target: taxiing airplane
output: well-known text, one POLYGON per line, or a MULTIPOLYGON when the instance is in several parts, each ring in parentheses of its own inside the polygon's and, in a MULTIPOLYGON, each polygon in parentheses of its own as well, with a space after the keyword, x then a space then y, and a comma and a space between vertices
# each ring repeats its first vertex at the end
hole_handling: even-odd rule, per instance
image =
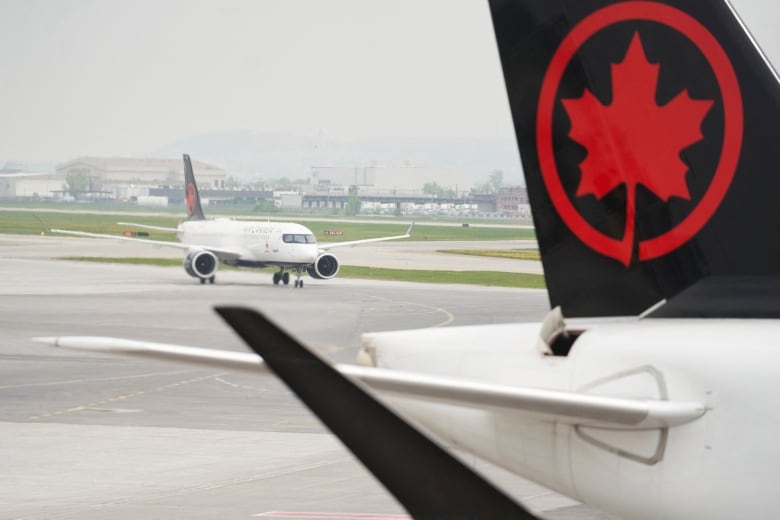
POLYGON ((327 424, 416 518, 532 518, 531 514, 447 454, 429 436, 475 454, 570 497, 625 519, 774 518, 780 508, 779 394, 776 390, 780 363, 780 217, 779 190, 780 81, 727 0, 489 0, 492 18, 533 212, 552 310, 543 323, 474 326, 366 334, 360 358, 365 366, 330 366, 253 310, 234 308, 216 309, 260 357, 104 338, 58 338, 57 344, 255 370, 266 363, 327 424))
POLYGON ((328 251, 332 248, 408 238, 413 230, 413 222, 404 235, 375 238, 336 243, 318 244, 314 234, 306 227, 297 223, 281 222, 260 222, 242 221, 223 218, 207 219, 203 211, 189 155, 183 157, 185 173, 186 199, 188 219, 174 228, 120 222, 119 224, 160 231, 176 233, 180 242, 170 242, 68 230, 54 229, 49 231, 71 235, 124 240, 177 248, 188 252, 184 260, 184 268, 187 274, 200 280, 201 284, 214 283, 219 262, 232 266, 258 268, 278 267, 278 271, 273 274, 273 284, 289 284, 291 271, 296 275, 294 287, 304 287, 301 277, 305 271, 314 279, 330 279, 336 276, 339 270, 338 258, 328 251))

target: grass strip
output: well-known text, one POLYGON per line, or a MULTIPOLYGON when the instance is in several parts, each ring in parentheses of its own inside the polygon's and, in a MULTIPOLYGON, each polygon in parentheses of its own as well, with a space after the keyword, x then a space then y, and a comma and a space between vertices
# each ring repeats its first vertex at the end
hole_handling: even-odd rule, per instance
POLYGON ((540 254, 538 250, 438 250, 437 252, 452 254, 456 254, 476 256, 489 257, 505 258, 523 260, 541 260, 540 254))
MULTIPOLYGON (((149 233, 149 238, 154 240, 177 241, 175 234, 148 230, 142 230, 129 226, 121 226, 116 223, 130 221, 141 224, 175 228, 184 217, 170 216, 134 216, 105 213, 93 213, 51 212, 37 213, 33 210, 27 211, 22 210, 0 212, 0 234, 40 234, 44 229, 37 217, 41 218, 48 227, 104 234, 120 235, 125 231, 144 231, 149 233)), ((469 241, 512 240, 535 239, 534 229, 472 226, 441 226, 417 223, 409 241, 469 241)), ((383 223, 307 221, 301 223, 310 229, 320 242, 338 242, 399 235, 404 234, 409 225, 404 223, 383 223)), ((295 221, 295 217, 275 216, 272 221, 295 221)), ((259 222, 255 220, 247 222, 259 222)))
POLYGON ((543 275, 534 274, 485 271, 461 271, 393 269, 361 266, 342 266, 339 272, 339 276, 353 278, 359 278, 430 283, 465 284, 502 287, 529 288, 546 288, 543 275))

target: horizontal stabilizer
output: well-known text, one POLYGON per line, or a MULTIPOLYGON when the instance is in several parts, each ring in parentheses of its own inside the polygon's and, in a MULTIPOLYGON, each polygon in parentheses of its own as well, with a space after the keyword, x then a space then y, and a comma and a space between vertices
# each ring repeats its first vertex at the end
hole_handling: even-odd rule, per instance
POLYGON ((238 371, 245 371, 257 373, 258 370, 267 370, 262 358, 252 353, 227 351, 195 347, 140 341, 109 337, 83 336, 70 336, 66 337, 44 337, 34 338, 39 342, 70 350, 115 354, 136 357, 165 360, 211 367, 216 367, 238 371))
MULTIPOLYGON (((485 409, 507 409, 515 412, 538 416, 542 420, 550 420, 574 425, 639 430, 677 426, 698 419, 706 412, 706 407, 700 402, 632 399, 575 392, 516 386, 498 385, 453 378, 351 365, 336 365, 334 369, 346 377, 361 381, 375 390, 424 400, 485 409)), ((68 349, 93 351, 169 360, 232 370, 255 372, 264 365, 261 359, 252 354, 194 347, 163 344, 106 337, 86 337, 38 338, 44 342, 68 349)))
POLYGON ((523 413, 538 415, 542 418, 575 425, 638 430, 679 426, 699 418, 706 412, 706 407, 701 403, 693 401, 678 402, 672 401, 631 399, 548 389, 489 384, 459 379, 382 369, 349 366, 338 368, 354 377, 360 379, 374 389, 414 398, 480 408, 501 408, 523 413))

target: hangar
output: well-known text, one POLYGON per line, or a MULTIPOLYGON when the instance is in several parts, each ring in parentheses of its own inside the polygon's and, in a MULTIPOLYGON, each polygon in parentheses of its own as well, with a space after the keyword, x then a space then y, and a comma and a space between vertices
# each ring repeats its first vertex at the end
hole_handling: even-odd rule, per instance
MULTIPOLYGON (((58 176, 65 180, 74 175, 80 176, 86 180, 86 193, 109 193, 111 198, 128 200, 134 197, 148 196, 150 189, 162 186, 183 186, 184 182, 183 164, 181 158, 145 158, 99 157, 82 156, 57 166, 56 171, 58 176)), ((193 161, 193 166, 197 172, 198 184, 206 189, 221 189, 225 187, 227 172, 223 169, 207 163, 193 161)))

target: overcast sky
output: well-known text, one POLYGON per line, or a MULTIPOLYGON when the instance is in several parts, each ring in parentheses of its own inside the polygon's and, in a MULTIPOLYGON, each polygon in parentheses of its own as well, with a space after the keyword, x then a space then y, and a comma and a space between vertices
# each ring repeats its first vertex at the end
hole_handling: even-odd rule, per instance
MULTIPOLYGON (((0 160, 61 161, 80 155, 142 155, 182 137, 204 133, 248 130, 263 133, 284 133, 344 140, 366 137, 451 137, 509 139, 513 136, 486 0, 0 0, 0 160)), ((732 0, 773 63, 780 63, 780 41, 777 0, 732 0)))

